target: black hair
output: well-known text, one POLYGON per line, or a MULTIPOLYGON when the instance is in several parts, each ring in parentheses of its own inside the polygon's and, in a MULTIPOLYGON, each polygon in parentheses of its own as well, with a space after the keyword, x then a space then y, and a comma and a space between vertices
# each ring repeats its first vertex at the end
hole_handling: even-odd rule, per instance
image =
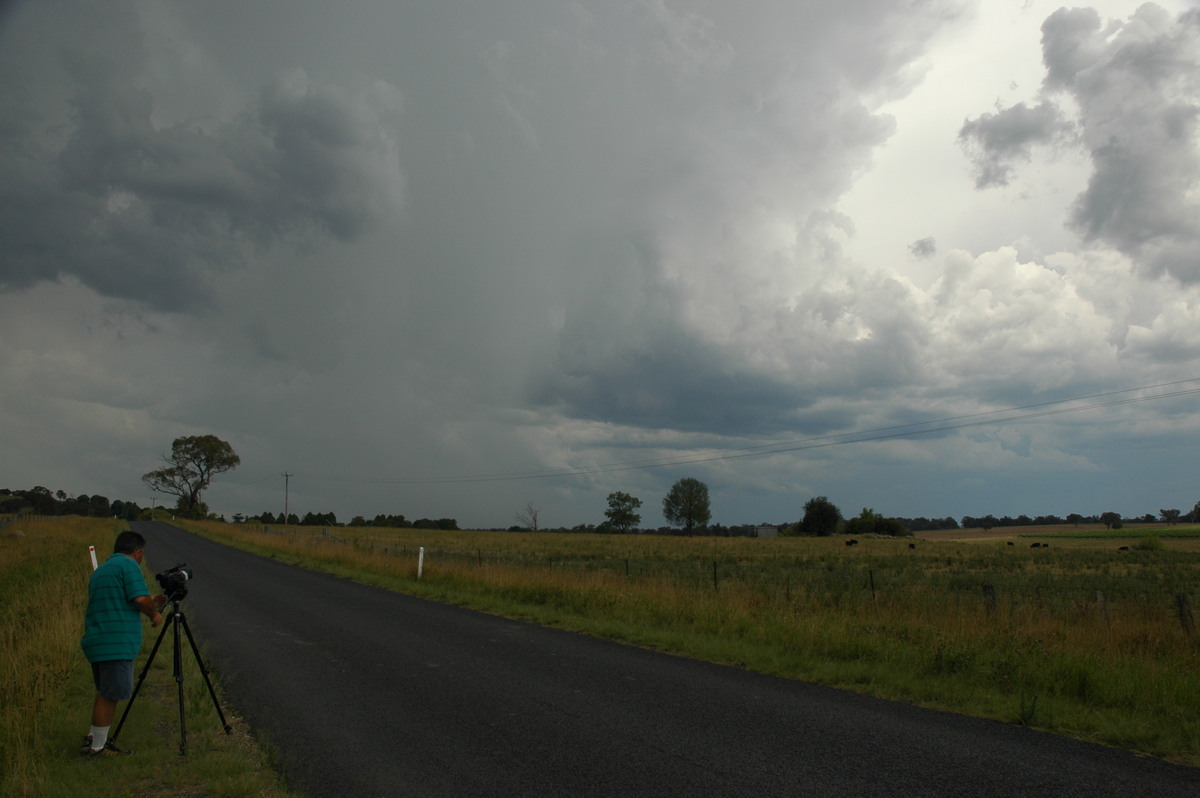
POLYGON ((114 546, 114 552, 128 555, 145 547, 145 538, 139 533, 132 531, 123 531, 117 536, 114 546))

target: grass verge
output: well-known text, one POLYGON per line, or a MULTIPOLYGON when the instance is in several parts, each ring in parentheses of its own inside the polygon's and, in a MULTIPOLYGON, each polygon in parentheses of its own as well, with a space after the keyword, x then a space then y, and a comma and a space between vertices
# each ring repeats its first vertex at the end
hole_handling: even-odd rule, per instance
MULTIPOLYGON (((222 704, 234 732, 225 735, 190 653, 184 654, 185 698, 189 754, 181 757, 177 685, 173 678, 171 656, 160 650, 121 733, 119 744, 134 752, 131 756, 97 761, 80 756, 83 735, 88 731, 94 691, 90 669, 79 647, 90 570, 88 545, 95 545, 100 559, 106 557, 124 523, 103 519, 61 518, 23 522, 8 528, 0 539, 0 795, 57 798, 128 796, 289 796, 240 719, 222 704)), ((135 667, 139 675, 154 639, 148 629, 142 657, 135 667)), ((119 705, 117 721, 126 705, 119 705)))

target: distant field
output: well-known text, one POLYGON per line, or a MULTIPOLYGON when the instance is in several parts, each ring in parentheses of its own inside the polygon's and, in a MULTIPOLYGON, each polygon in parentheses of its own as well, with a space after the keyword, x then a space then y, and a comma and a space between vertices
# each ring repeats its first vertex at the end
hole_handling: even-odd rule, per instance
POLYGON ((1035 538, 1091 539, 1109 541, 1133 541, 1150 536, 1166 539, 1200 539, 1200 524, 1179 524, 1175 525, 1138 523, 1121 529, 1108 529, 1102 524, 1069 524, 1030 526, 997 527, 987 530, 980 528, 967 528, 955 530, 935 530, 916 532, 914 537, 924 540, 973 540, 1035 538))
POLYGON ((1102 529, 1031 527, 940 533, 954 538, 863 538, 851 547, 845 537, 768 539, 352 528, 271 527, 207 523, 188 526, 208 536, 274 557, 387 588, 689 656, 1062 733, 1200 766, 1200 644, 1192 607, 1200 597, 1200 539, 1149 535, 1142 529, 1122 530, 1124 539, 1102 537, 1102 529), (417 579, 418 551, 424 550, 423 578, 417 579))

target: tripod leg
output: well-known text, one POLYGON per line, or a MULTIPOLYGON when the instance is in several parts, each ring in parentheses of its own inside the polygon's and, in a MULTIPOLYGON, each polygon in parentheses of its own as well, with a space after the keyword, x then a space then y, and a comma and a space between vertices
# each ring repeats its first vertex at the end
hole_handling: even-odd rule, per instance
POLYGON ((179 628, 184 616, 177 608, 172 614, 172 623, 175 628, 174 643, 173 673, 177 686, 180 726, 180 754, 186 756, 187 737, 184 694, 184 681, 182 669, 181 642, 181 637, 179 633, 179 628))
POLYGON ((114 744, 122 729, 128 715, 139 693, 145 679, 168 629, 168 624, 164 623, 162 628, 136 684, 135 688, 124 710, 115 730, 107 739, 114 744))
POLYGON ((191 632, 185 616, 181 615, 182 624, 193 653, 206 685, 216 711, 227 735, 233 731, 231 726, 226 720, 219 703, 207 669, 201 657, 191 632))
POLYGON ((146 662, 114 733, 108 739, 114 743, 119 734, 166 635, 168 628, 174 629, 173 648, 173 675, 177 685, 180 726, 180 753, 186 756, 187 740, 184 682, 182 666, 182 638, 178 629, 182 626, 203 677, 209 693, 226 734, 231 734, 232 728, 225 717, 217 699, 214 688, 189 627, 185 616, 176 603, 170 615, 170 622, 164 624, 146 662))

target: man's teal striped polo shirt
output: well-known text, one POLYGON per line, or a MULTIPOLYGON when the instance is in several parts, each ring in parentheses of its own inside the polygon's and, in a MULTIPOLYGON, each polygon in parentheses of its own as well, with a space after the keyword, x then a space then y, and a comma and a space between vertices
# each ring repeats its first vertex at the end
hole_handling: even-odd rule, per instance
POLYGON ((139 610, 132 600, 150 593, 137 561, 129 556, 118 552, 113 554, 93 572, 89 584, 89 602, 85 620, 85 632, 81 642, 84 653, 91 662, 136 659, 141 646, 142 627, 139 610))

